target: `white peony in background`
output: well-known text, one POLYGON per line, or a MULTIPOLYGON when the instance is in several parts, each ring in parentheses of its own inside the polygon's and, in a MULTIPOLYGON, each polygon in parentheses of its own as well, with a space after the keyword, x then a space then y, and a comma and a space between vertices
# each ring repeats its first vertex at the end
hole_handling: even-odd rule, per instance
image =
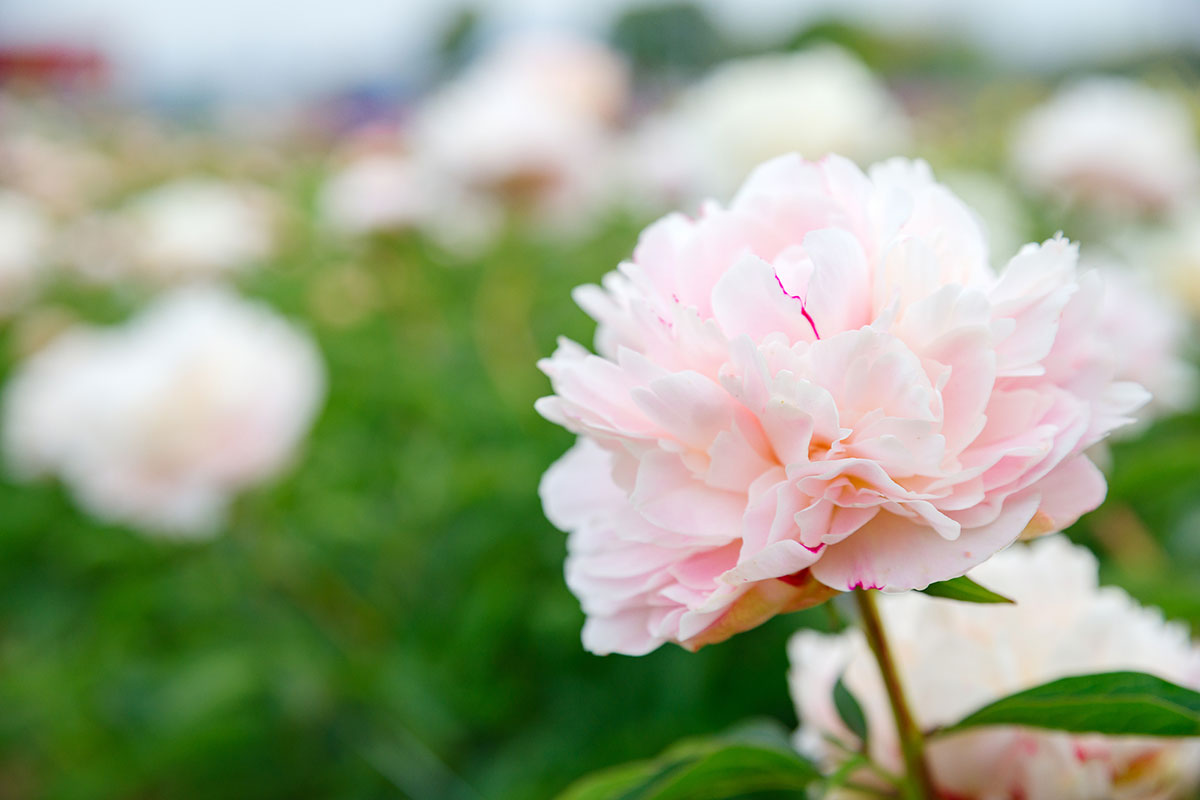
POLYGON ((753 168, 774 157, 795 152, 812 161, 833 152, 864 165, 906 151, 910 138, 910 123, 905 112, 885 87, 856 57, 839 47, 827 45, 795 53, 770 55, 726 62, 683 91, 661 111, 646 118, 631 137, 627 150, 630 192, 635 198, 648 189, 660 206, 693 208, 706 199, 730 196, 753 168))
POLYGON ((1200 158, 1197 154, 1194 127, 1188 108, 1167 93, 1157 91, 1127 79, 1095 77, 1068 86, 1019 121, 1013 136, 1011 159, 1018 176, 1031 188, 1066 201, 1093 205, 1108 214, 1156 213, 1170 209, 1196 190, 1200 174, 1200 158))
POLYGON ((29 478, 54 474, 64 481, 82 507, 102 518, 172 536, 191 537, 216 533, 235 493, 274 476, 288 463, 318 410, 324 393, 324 370, 317 349, 305 335, 267 309, 218 288, 193 287, 164 296, 135 319, 112 329, 77 328, 61 334, 22 365, 5 390, 4 443, 9 466, 29 478))
POLYGON ((11 313, 32 295, 38 283, 42 280, 51 257, 50 252, 53 244, 50 221, 36 202, 16 192, 0 190, 0 312, 11 313))
MULTIPOLYGON (((1120 588, 1098 586, 1096 557, 1059 535, 1005 550, 969 572, 975 581, 1016 601, 1014 605, 984 605, 939 599, 913 592, 879 597, 879 608, 916 721, 924 729, 951 724, 993 700, 1061 677, 1118 670, 1146 672, 1185 686, 1200 687, 1200 649, 1191 643, 1186 626, 1165 621, 1158 610, 1141 607, 1120 588)), ((1200 781, 1200 739, 1111 737, 995 726, 951 735, 928 744, 928 758, 938 790, 958 799, 985 800, 1020 797, 1029 800, 1161 800, 1189 797, 1200 781)), ((835 636, 802 630, 789 642, 791 692, 802 724, 796 735, 797 748, 831 770, 861 744, 840 718, 833 702, 833 688, 839 677, 860 703, 867 720, 870 757, 889 770, 903 772, 891 709, 877 668, 861 632, 854 629, 835 636)), ((834 797, 857 798, 853 791, 841 791, 834 797)), ((860 780, 877 781, 861 770, 860 780)))

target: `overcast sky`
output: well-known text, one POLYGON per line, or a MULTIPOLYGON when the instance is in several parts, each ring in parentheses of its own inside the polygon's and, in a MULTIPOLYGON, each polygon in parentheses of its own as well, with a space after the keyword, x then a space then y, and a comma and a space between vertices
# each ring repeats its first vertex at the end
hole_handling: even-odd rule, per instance
MULTIPOLYGON (((466 3, 449 0, 0 0, 0 42, 91 45, 103 51, 114 65, 119 87, 142 93, 219 93, 245 97, 305 93, 397 77, 418 82, 430 47, 453 14, 466 3)), ((1105 53, 1122 53, 1186 42, 1200 44, 1200 3, 1188 0, 789 0, 701 0, 719 22, 743 37, 764 37, 833 12, 883 29, 929 29, 967 38, 996 56, 1022 63, 1052 66, 1105 53)), ((493 32, 537 25, 560 25, 601 34, 618 10, 647 0, 489 0, 470 4, 483 8, 493 32)))

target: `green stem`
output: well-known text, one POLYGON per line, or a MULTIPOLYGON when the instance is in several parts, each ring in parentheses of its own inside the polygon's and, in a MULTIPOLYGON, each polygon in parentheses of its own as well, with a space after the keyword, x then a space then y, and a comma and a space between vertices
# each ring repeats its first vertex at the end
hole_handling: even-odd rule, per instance
POLYGON ((924 740, 920 729, 914 719, 905 696, 877 607, 873 590, 858 589, 854 591, 865 636, 878 664, 887 692, 893 712, 906 772, 906 778, 903 784, 907 800, 938 800, 924 755, 924 740))

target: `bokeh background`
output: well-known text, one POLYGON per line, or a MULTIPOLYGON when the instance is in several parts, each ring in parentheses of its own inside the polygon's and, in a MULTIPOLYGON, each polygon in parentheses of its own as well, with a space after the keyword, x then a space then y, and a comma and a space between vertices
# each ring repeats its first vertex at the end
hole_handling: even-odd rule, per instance
POLYGON ((534 366, 562 334, 589 343, 594 324, 570 301, 571 287, 598 280, 632 252, 639 230, 672 207, 695 213, 705 195, 725 200, 752 163, 781 150, 841 150, 865 163, 894 153, 924 158, 980 212, 999 265, 1022 243, 1064 233, 1166 302, 1160 315, 1115 314, 1132 338, 1151 336, 1143 366, 1169 349, 1171 378, 1155 415, 1111 447, 1109 500, 1071 532, 1101 555, 1105 577, 1176 618, 1200 625, 1200 416, 1188 372, 1196 357, 1191 317, 1200 312, 1200 225, 1195 132, 1200 115, 1200 9, 1188 0, 967 3, 938 0, 896 2, 458 3, 309 0, 0 0, 0 380, 4 394, 4 471, 0 486, 0 798, 546 798, 592 769, 653 754, 680 737, 717 731, 752 715, 796 723, 785 685, 785 638, 799 626, 829 626, 824 608, 785 617, 695 656, 669 646, 643 658, 589 656, 579 645, 582 614, 561 577, 566 538, 542 517, 537 481, 571 439, 532 410, 549 386, 534 366), (190 286, 218 282, 227 304, 252 303, 319 354, 307 382, 253 366, 226 378, 244 400, 227 408, 268 408, 227 430, 183 361, 217 341, 216 374, 247 348, 215 314, 201 313, 189 345, 143 357, 134 322, 190 286), (1121 163, 1123 147, 1051 126, 1040 136, 1066 148, 1040 157, 1020 147, 1025 116, 1077 80, 1099 74, 1130 79, 1134 100, 1102 103, 1088 128, 1151 153, 1128 169, 1167 176, 1149 188, 1086 167, 1054 173, 1070 152, 1121 163), (255 437, 283 409, 296 418, 270 458, 232 478, 204 461, 255 437), (194 479, 219 497, 197 515, 173 493, 194 479), (74 335, 85 352, 44 365, 74 335), (713 72, 736 60, 767 56, 754 70, 713 72))

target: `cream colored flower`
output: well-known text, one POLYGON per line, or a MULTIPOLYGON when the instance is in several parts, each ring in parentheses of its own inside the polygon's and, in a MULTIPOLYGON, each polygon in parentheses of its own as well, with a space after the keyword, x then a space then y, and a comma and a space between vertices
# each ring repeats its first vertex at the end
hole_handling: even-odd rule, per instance
POLYGON ((50 221, 35 202, 15 192, 0 190, 0 312, 9 313, 28 299, 48 263, 52 241, 50 221))
POLYGON ((219 277, 251 267, 269 257, 275 249, 275 207, 268 193, 259 186, 204 178, 185 178, 166 183, 139 195, 115 211, 99 212, 80 218, 63 238, 67 261, 80 273, 95 280, 113 280, 134 277, 160 284, 219 277))
POLYGON ((463 74, 426 99, 416 110, 407 136, 411 153, 431 170, 435 180, 453 184, 458 194, 476 193, 493 203, 533 214, 538 220, 573 225, 588 217, 600 201, 606 201, 611 180, 608 164, 615 122, 623 111, 628 91, 628 75, 624 64, 612 53, 598 44, 567 38, 532 36, 511 39, 478 60, 463 74))
POLYGON ((1154 281, 1150 269, 1136 271, 1125 265, 1106 259, 1089 257, 1080 262, 1083 269, 1095 269, 1104 277, 1105 295, 1100 311, 1100 336, 1090 343, 1079 343, 1090 352, 1077 357, 1110 359, 1118 378, 1141 384, 1151 395, 1151 401, 1136 414, 1140 421, 1147 422, 1159 416, 1188 409, 1196 400, 1197 374, 1186 353, 1193 327, 1181 304, 1159 284, 1154 281))
POLYGON ((323 220, 336 230, 352 234, 362 234, 374 231, 411 229, 426 224, 436 212, 439 203, 438 188, 432 176, 424 173, 412 159, 399 154, 374 153, 354 158, 334 172, 323 187, 319 200, 320 213, 323 220))
POLYGON ((1021 120, 1014 134, 1011 159, 1018 176, 1033 189, 1071 201, 1080 201, 1113 213, 1161 210, 1176 202, 1196 185, 1200 170, 1193 125, 1186 107, 1172 96, 1125 79, 1096 77, 1070 85, 1021 120))
POLYGON ((101 518, 168 535, 201 536, 216 531, 235 492, 269 478, 286 465, 313 419, 323 395, 323 368, 316 348, 306 336, 265 308, 217 288, 190 287, 165 296, 127 324, 109 329, 78 328, 62 334, 20 366, 7 388, 4 412, 4 445, 10 468, 27 477, 52 474, 61 477, 84 508, 101 518))
POLYGON ((1174 210, 1161 225, 1125 230, 1116 237, 1116 246, 1124 260, 1145 270, 1151 275, 1196 318, 1200 318, 1200 204, 1193 200, 1174 210))
MULTIPOLYGON (((1200 686, 1200 651, 1190 641, 1185 627, 1164 621, 1159 611, 1141 607, 1119 588, 1098 586, 1096 560, 1086 549, 1071 545, 1063 536, 1054 536, 1002 552, 970 571, 975 580, 1016 600, 1016 605, 983 605, 936 599, 916 592, 879 596, 879 607, 917 723, 925 728, 953 723, 975 709, 1014 692, 1065 676, 1116 670, 1145 671, 1187 686, 1200 686)), ((1200 778, 1200 739, 1111 737, 993 726, 932 741, 927 752, 936 786, 948 796, 965 800, 1155 800, 1188 797, 1200 778)), ((799 749, 831 769, 860 744, 839 718, 831 697, 839 676, 861 704, 868 723, 869 755, 892 772, 903 770, 892 714, 878 670, 861 632, 855 629, 835 636, 802 630, 788 645, 792 666, 789 679, 801 724, 795 740, 799 749)))
POLYGON ((635 161, 639 174, 651 180, 666 177, 664 190, 679 192, 678 185, 690 183, 690 199, 728 196, 760 162, 792 151, 812 160, 834 152, 863 164, 898 153, 908 142, 909 122, 904 112, 878 79, 850 53, 831 45, 791 54, 775 54, 727 62, 680 95, 670 109, 646 122, 635 146, 635 161))

